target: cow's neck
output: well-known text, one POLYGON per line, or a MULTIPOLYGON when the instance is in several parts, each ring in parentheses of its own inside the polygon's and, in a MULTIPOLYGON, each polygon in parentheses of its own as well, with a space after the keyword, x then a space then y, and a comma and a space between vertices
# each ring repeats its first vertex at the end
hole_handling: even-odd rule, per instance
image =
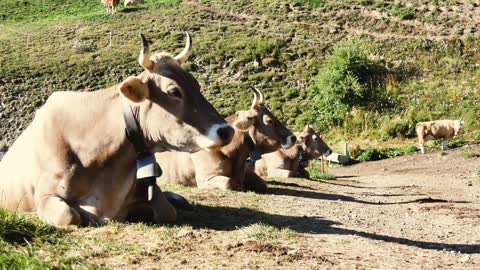
MULTIPOLYGON (((118 91, 118 85, 106 89, 93 92, 85 93, 78 99, 79 104, 84 104, 82 112, 75 112, 83 116, 74 120, 78 123, 76 126, 81 128, 77 134, 81 134, 81 138, 72 138, 70 144, 84 167, 95 166, 103 166, 103 164, 122 163, 133 163, 136 157, 132 147, 126 138, 125 133, 125 125, 122 108, 122 100, 118 91), (80 141, 78 144, 75 140, 80 141)), ((118 164, 122 166, 127 164, 118 164)))

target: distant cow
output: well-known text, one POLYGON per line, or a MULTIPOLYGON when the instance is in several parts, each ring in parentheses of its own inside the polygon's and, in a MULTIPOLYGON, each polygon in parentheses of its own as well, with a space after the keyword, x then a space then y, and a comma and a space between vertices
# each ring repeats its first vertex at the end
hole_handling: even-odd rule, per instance
POLYGON ((431 140, 442 139, 442 150, 447 150, 447 140, 451 139, 459 134, 464 122, 463 120, 436 120, 438 121, 420 122, 416 125, 416 131, 419 141, 421 153, 425 154, 424 144, 427 140, 431 140))
POLYGON ((288 148, 294 145, 296 138, 289 130, 274 117, 264 104, 264 98, 262 93, 258 89, 259 100, 255 94, 250 110, 239 112, 225 119, 235 127, 235 134, 230 144, 224 147, 218 152, 200 151, 193 154, 174 152, 167 152, 156 154, 157 159, 162 165, 164 173, 159 179, 158 184, 175 183, 202 188, 219 188, 225 190, 252 190, 258 192, 266 192, 266 183, 259 176, 246 177, 246 160, 250 153, 256 151, 259 155, 275 151, 280 148, 288 148))
POLYGON ((330 155, 332 151, 329 147, 323 140, 321 135, 315 132, 313 128, 309 125, 306 125, 303 131, 296 135, 301 143, 289 149, 281 149, 272 153, 262 155, 262 159, 257 161, 255 164, 255 171, 259 176, 280 177, 304 177, 308 179, 309 175, 305 168, 307 167, 309 161, 316 159, 322 155, 326 157, 330 155))
POLYGON ((138 4, 144 3, 144 0, 125 0, 124 3, 124 7, 137 5, 138 4))
POLYGON ((199 85, 193 76, 180 66, 188 57, 192 45, 188 33, 185 49, 175 57, 166 53, 151 53, 145 37, 141 34, 142 44, 139 62, 145 69, 140 75, 127 78, 122 83, 103 90, 91 92, 57 92, 51 95, 43 106, 37 111, 33 121, 13 144, 0 162, 0 207, 27 212, 35 212, 44 221, 59 226, 74 224, 102 224, 111 219, 123 221, 130 209, 152 209, 154 222, 176 220, 176 211, 157 186, 154 190, 152 201, 146 200, 146 185, 135 178, 137 154, 131 142, 126 138, 124 112, 130 110, 144 143, 150 152, 177 150, 193 152, 203 149, 217 149, 229 143, 233 135, 233 130, 201 94, 199 85))
POLYGON ((119 5, 120 1, 121 0, 102 0, 101 2, 103 3, 106 9, 106 12, 109 13, 113 14, 116 13, 118 5, 119 5))

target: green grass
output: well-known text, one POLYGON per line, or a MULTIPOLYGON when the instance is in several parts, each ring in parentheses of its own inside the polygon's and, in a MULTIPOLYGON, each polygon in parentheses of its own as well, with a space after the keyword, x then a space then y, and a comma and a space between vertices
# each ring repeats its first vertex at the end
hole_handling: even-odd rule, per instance
MULTIPOLYGON (((256 85, 263 89, 274 114, 285 121, 292 130, 300 130, 307 121, 323 132, 332 144, 340 141, 363 140, 388 141, 415 137, 414 127, 417 121, 465 117, 465 140, 479 137, 480 93, 480 73, 476 67, 480 54, 477 49, 480 44, 478 33, 467 34, 459 39, 422 39, 422 29, 406 27, 397 18, 407 19, 412 13, 417 21, 431 24, 436 33, 441 29, 454 36, 453 29, 469 27, 460 19, 438 11, 436 17, 419 8, 414 10, 406 6, 382 0, 342 1, 297 1, 293 3, 282 1, 230 1, 224 0, 202 1, 200 6, 177 0, 153 0, 125 11, 121 5, 118 15, 111 16, 106 14, 100 1, 6 0, 0 3, 0 23, 11 29, 0 32, 0 99, 5 106, 0 107, 0 135, 4 145, 10 145, 32 118, 34 113, 52 92, 62 90, 89 91, 107 87, 141 71, 137 61, 139 47, 138 32, 143 31, 151 41, 154 49, 178 53, 184 45, 182 30, 189 30, 193 38, 192 60, 186 66, 201 83, 205 95, 222 114, 227 115, 249 106, 252 96, 250 87, 256 85), (383 18, 374 20, 368 16, 360 16, 351 6, 364 8, 368 11, 393 14, 395 19, 383 18), (351 29, 363 30, 367 34, 351 35, 351 29), (330 25, 337 25, 339 30, 330 33, 330 25), (327 98, 321 90, 328 88, 330 94, 327 98), (112 45, 108 38, 112 32, 112 45), (323 97, 322 103, 314 102, 323 97)), ((450 7, 453 3, 439 2, 437 7, 450 7)))
MULTIPOLYGON (((319 160, 313 160, 310 162, 310 166, 307 168, 309 175, 311 179, 324 180, 333 180, 337 178, 332 174, 328 172, 322 172, 321 167, 321 161, 319 160)), ((324 166, 328 166, 328 161, 327 163, 326 162, 324 166)))

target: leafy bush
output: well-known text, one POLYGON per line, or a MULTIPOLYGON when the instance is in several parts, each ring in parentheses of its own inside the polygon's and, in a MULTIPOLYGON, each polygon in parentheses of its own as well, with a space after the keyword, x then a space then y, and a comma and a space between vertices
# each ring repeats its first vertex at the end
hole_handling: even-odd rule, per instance
POLYGON ((366 108, 380 110, 387 107, 389 103, 384 91, 383 80, 386 74, 386 70, 380 65, 368 59, 368 54, 372 51, 366 40, 360 39, 353 39, 348 41, 339 43, 335 46, 326 63, 317 76, 308 92, 306 100, 304 104, 304 114, 301 119, 314 123, 322 129, 326 128, 333 125, 337 126, 342 125, 354 107, 366 108))

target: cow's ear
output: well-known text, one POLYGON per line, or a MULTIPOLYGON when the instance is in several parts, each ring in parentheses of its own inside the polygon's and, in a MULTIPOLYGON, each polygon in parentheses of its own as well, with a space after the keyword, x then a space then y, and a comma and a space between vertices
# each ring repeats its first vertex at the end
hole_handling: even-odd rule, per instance
POLYGON ((149 93, 147 85, 139 79, 135 77, 131 76, 121 83, 120 87, 120 91, 122 95, 132 102, 137 103, 139 103, 143 101, 148 97, 149 93))

